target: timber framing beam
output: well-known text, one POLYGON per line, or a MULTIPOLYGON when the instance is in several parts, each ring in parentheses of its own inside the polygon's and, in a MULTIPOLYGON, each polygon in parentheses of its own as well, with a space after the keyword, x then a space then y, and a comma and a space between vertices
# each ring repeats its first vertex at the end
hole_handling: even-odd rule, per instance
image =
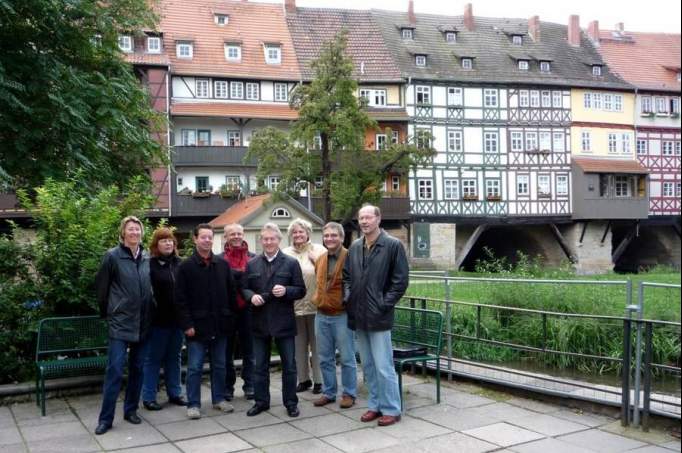
POLYGON ((461 252, 457 257, 455 264, 455 268, 457 271, 461 267, 474 246, 480 237, 483 233, 488 227, 485 223, 477 226, 473 233, 467 241, 461 252))
POLYGON ((615 265, 630 244, 638 234, 639 225, 637 221, 619 244, 614 250, 612 256, 612 263, 615 265))
POLYGON ((550 223, 549 226, 553 234, 567 257, 572 264, 574 264, 578 262, 577 254, 574 250, 566 240, 559 229, 554 223, 550 223))

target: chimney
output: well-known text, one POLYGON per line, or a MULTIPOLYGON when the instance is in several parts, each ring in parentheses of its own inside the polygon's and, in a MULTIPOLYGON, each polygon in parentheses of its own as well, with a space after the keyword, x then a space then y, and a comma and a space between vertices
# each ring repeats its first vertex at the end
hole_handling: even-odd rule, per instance
POLYGON ((464 24, 468 31, 474 31, 475 27, 473 12, 471 3, 466 3, 464 9, 464 24))
POLYGON ((408 5, 408 9, 407 13, 408 19, 409 24, 414 25, 416 24, 416 17, 414 13, 414 2, 413 0, 409 0, 408 5))
POLYGON ((286 0, 284 1, 284 5, 285 13, 288 14, 295 14, 296 12, 296 0, 286 0))
POLYGON ((540 42, 540 25, 539 16, 536 15, 529 18, 528 23, 528 31, 530 36, 534 42, 540 42))
POLYGON ((616 23, 615 26, 616 31, 620 34, 623 34, 624 32, 624 23, 622 22, 618 22, 620 23, 616 23))
POLYGON ((588 24, 587 32, 588 36, 592 41, 595 45, 599 45, 600 38, 599 27, 599 22, 596 20, 592 21, 588 24))
POLYGON ((580 32, 579 15, 569 15, 568 32, 568 43, 572 46, 579 47, 581 40, 580 32))

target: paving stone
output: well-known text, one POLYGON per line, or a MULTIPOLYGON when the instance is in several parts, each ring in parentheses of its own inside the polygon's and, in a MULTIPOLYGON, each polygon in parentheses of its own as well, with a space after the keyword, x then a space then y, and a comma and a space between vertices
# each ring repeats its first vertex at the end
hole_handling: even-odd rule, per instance
POLYGON ((16 444, 4 445, 0 445, 0 446, 4 450, 8 452, 15 453, 28 453, 29 450, 27 448, 23 443, 18 443, 16 444))
POLYGON ((499 448, 498 446, 470 436, 460 433, 454 433, 435 437, 419 442, 418 447, 425 452, 434 453, 452 453, 454 452, 479 453, 490 451, 499 448))
POLYGON ((671 451, 667 449, 659 446, 657 446, 650 445, 644 447, 631 450, 632 453, 668 453, 671 451))
POLYGON ((587 429, 586 425, 583 425, 565 420, 545 414, 535 414, 535 415, 524 417, 517 419, 509 419, 511 424, 525 428, 548 436, 557 436, 587 429))
POLYGON ((434 400, 423 397, 412 395, 405 395, 403 402, 403 409, 408 410, 420 407, 430 406, 434 404, 434 400))
POLYGON ((452 431, 450 430, 438 425, 405 415, 402 418, 400 422, 391 426, 381 428, 382 432, 402 440, 409 441, 418 441, 424 439, 449 433, 452 431))
POLYGON ((0 446, 4 446, 9 445, 21 443, 24 442, 19 431, 16 427, 12 426, 5 428, 5 424, 0 430, 0 446))
POLYGON ((561 409, 559 406, 553 405, 530 399, 527 399, 515 397, 506 401, 507 403, 540 413, 549 414, 557 412, 561 409))
POLYGON ((480 439, 489 442, 505 447, 527 442, 543 438, 543 435, 505 423, 497 423, 495 424, 473 429, 464 431, 463 433, 480 439))
POLYGON ((337 413, 332 413, 307 419, 292 421, 290 424, 301 430, 311 434, 316 437, 321 437, 333 434, 369 427, 368 424, 354 420, 337 413))
POLYGON ((505 403, 496 403, 477 408, 479 412, 488 416, 496 419, 501 422, 514 420, 526 417, 530 417, 538 415, 536 412, 533 412, 523 408, 505 403))
POLYGON ((247 417, 243 412, 227 414, 212 418, 212 419, 226 428, 230 431, 235 431, 282 423, 285 421, 265 411, 254 417, 247 417))
POLYGON ((615 420, 606 416, 581 411, 572 409, 563 409, 552 414, 553 416, 591 427, 596 427, 605 425, 613 422, 615 420))
POLYGON ((665 448, 671 450, 679 452, 681 451, 681 443, 679 439, 678 440, 665 443, 660 445, 660 446, 665 448))
POLYGON ((42 425, 34 425, 21 427, 22 434, 27 443, 45 440, 46 439, 54 439, 68 437, 76 437, 82 435, 89 435, 87 431, 80 421, 42 425))
POLYGON ((304 439, 312 437, 311 435, 286 423, 239 431, 237 434, 251 444, 257 447, 280 444, 304 439))
POLYGON ((10 409, 6 406, 0 406, 0 426, 6 427, 7 426, 14 423, 14 418, 10 409))
MULTIPOLYGON (((42 416, 34 418, 29 418, 18 420, 17 424, 21 427, 35 426, 40 425, 40 426, 49 425, 57 423, 75 422, 79 422, 78 418, 73 412, 69 411, 70 412, 58 412, 53 414, 49 412, 46 416, 42 416)), ((2 424, 1 420, 0 424, 2 424)))
POLYGON ((557 439, 576 445, 604 453, 616 452, 620 452, 645 446, 644 443, 606 432, 596 429, 592 429, 587 431, 565 435, 557 439))
MULTIPOLYGON (((116 424, 106 433, 97 437, 97 440, 104 449, 121 449, 167 442, 166 438, 152 426, 145 422, 139 425, 132 425, 128 423, 122 423, 116 424)), ((94 430, 96 423, 87 428, 94 430)))
MULTIPOLYGON (((17 422, 22 420, 38 418, 42 417, 40 408, 33 402, 27 402, 29 403, 12 404, 10 408, 17 422)), ((64 400, 60 399, 50 399, 46 401, 46 414, 50 414, 54 415, 59 413, 70 412, 70 408, 64 400)))
POLYGON ((294 419, 294 418, 288 416, 285 406, 270 407, 270 413, 285 421, 291 421, 305 418, 321 416, 330 414, 333 412, 325 407, 315 407, 311 401, 300 400, 298 406, 300 413, 299 417, 294 419))
POLYGON ((528 443, 511 447, 510 449, 518 453, 594 453, 594 451, 552 438, 548 438, 528 443))
MULTIPOLYGON (((415 442, 409 442, 405 443, 400 443, 402 444, 387 447, 376 450, 372 450, 372 453, 414 453, 418 452, 420 453, 425 451, 419 448, 419 444, 415 442)), ((452 451, 448 453, 453 453, 452 451)))
POLYGON ((303 452, 320 453, 338 453, 341 451, 334 447, 318 439, 305 439, 307 440, 298 441, 290 443, 265 447, 264 451, 268 453, 299 453, 303 452))
POLYGON ((656 430, 651 430, 647 432, 641 430, 641 429, 630 426, 624 428, 619 421, 617 421, 601 427, 600 428, 601 430, 626 437, 643 442, 653 444, 660 444, 668 441, 672 438, 667 433, 656 430))
POLYGON ((219 424, 211 418, 203 418, 198 420, 188 420, 177 422, 159 425, 156 428, 171 441, 193 438, 226 432, 226 428, 219 424))
MULTIPOLYGON (((445 403, 459 408, 463 408, 481 406, 494 403, 496 401, 477 395, 450 389, 446 387, 441 387, 441 403, 445 403)), ((435 384, 418 384, 409 387, 409 394, 416 395, 436 401, 436 388, 435 384)))
POLYGON ((459 409, 448 405, 440 404, 442 405, 424 407, 409 411, 408 415, 422 419, 456 431, 471 429, 493 424, 499 421, 498 419, 489 415, 481 410, 483 408, 473 408, 459 409))
MULTIPOLYGON (((325 406, 324 407, 328 410, 333 412, 344 413, 354 409, 365 408, 367 407, 367 399, 361 396, 356 397, 355 404, 352 408, 348 408, 344 409, 339 407, 339 403, 342 395, 338 395, 336 402, 325 406)), ((433 404, 433 401, 427 399, 427 404, 433 404)), ((321 395, 315 395, 319 397, 321 395)))
POLYGON ((149 411, 145 409, 140 409, 137 414, 152 425, 158 425, 168 423, 188 420, 186 412, 187 412, 186 407, 175 406, 171 407, 168 406, 159 411, 149 411))
POLYGON ((93 437, 89 434, 83 435, 74 435, 67 437, 53 437, 34 442, 27 442, 28 449, 32 453, 83 453, 98 452, 102 451, 100 447, 93 437))
POLYGON ((400 440, 383 432, 382 428, 372 428, 343 433, 325 437, 322 440, 347 453, 358 453, 390 447, 399 444, 400 440))
POLYGON ((225 433, 216 435, 176 442, 176 446, 186 453, 225 453, 247 449, 253 446, 231 433, 225 433))
POLYGON ((170 443, 165 443, 159 444, 152 445, 121 450, 116 450, 116 453, 181 453, 179 449, 174 445, 170 443))
POLYGON ((65 400, 69 406, 75 409, 91 408, 95 408, 99 409, 102 402, 102 398, 101 394, 94 394, 92 395, 85 395, 74 397, 67 397, 65 400))

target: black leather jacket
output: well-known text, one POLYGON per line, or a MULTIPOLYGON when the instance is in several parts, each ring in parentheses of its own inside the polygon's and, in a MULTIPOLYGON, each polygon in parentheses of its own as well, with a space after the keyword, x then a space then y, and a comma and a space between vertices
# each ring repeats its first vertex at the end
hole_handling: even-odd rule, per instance
POLYGON ((105 254, 95 279, 97 298, 101 316, 107 319, 109 328, 109 338, 132 342, 138 342, 145 336, 151 322, 152 310, 154 305, 150 275, 149 257, 145 251, 141 251, 137 258, 133 257, 131 251, 121 244, 111 249, 105 254))
POLYGON ((408 278, 409 266, 404 249, 400 241, 382 230, 367 258, 363 256, 364 238, 356 239, 350 247, 343 271, 344 301, 348 314, 348 327, 353 330, 382 331, 391 329, 393 325, 394 308, 407 289, 409 282, 408 278))

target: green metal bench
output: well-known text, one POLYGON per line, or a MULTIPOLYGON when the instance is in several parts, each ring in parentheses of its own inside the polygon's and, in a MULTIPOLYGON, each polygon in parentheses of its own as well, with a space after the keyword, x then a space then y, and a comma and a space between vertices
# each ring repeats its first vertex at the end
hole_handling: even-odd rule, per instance
POLYGON ((69 317, 45 318, 39 322, 36 350, 36 404, 40 406, 42 415, 46 415, 45 400, 45 380, 49 379, 87 375, 100 374, 105 371, 107 363, 108 329, 106 321, 97 316, 85 316, 83 317, 69 317))
POLYGON ((394 345, 394 364, 398 375, 401 400, 401 411, 403 407, 402 388, 402 372, 405 364, 422 363, 422 370, 426 370, 427 362, 431 361, 435 362, 436 370, 436 389, 437 403, 440 403, 440 375, 441 363, 440 356, 442 345, 443 316, 439 311, 396 306, 392 334, 392 341, 394 345))

